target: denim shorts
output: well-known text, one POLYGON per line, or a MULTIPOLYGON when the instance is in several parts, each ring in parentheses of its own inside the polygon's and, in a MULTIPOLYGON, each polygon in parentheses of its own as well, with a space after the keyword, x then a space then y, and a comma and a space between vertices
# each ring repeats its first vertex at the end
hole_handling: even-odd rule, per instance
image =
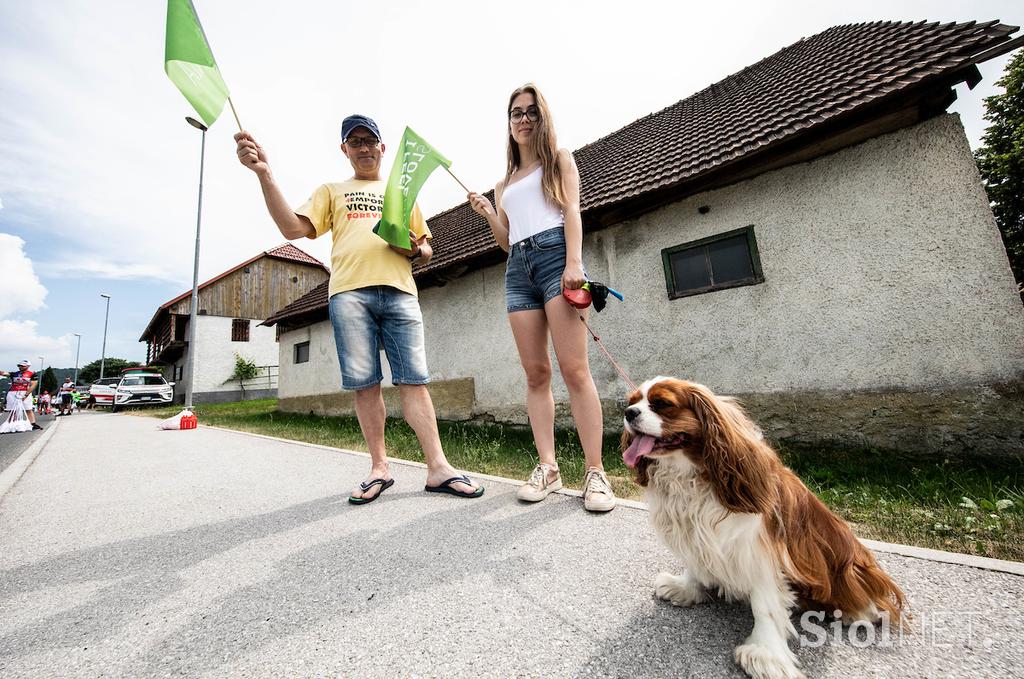
POLYGON ((426 359, 422 316, 417 297, 389 286, 374 286, 338 293, 330 297, 329 309, 342 376, 342 388, 346 390, 361 390, 379 384, 383 379, 379 346, 383 345, 392 373, 392 383, 418 385, 430 383, 426 359))
POLYGON ((566 264, 566 248, 564 228, 559 226, 541 232, 511 245, 507 259, 505 279, 505 292, 507 313, 542 309, 547 302, 561 294, 561 280, 566 264))

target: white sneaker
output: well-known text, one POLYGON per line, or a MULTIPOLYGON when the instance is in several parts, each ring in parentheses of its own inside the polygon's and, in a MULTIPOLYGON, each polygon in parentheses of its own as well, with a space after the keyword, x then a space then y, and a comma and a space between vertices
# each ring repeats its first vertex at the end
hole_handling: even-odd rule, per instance
POLYGON ((616 499, 605 474, 602 470, 592 466, 587 470, 583 486, 584 506, 586 510, 594 512, 606 512, 612 510, 616 505, 616 499))
POLYGON ((559 490, 563 487, 561 479, 557 469, 542 463, 534 468, 526 482, 517 492, 517 496, 521 501, 536 502, 544 499, 552 492, 559 490), (549 479, 549 474, 552 470, 555 475, 553 480, 549 479))

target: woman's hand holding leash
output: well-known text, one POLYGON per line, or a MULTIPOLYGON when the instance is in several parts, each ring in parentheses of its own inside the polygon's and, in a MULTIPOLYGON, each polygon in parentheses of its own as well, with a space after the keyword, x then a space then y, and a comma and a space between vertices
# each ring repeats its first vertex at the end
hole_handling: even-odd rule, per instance
POLYGON ((573 290, 580 289, 587 281, 580 264, 567 262, 561 280, 561 285, 563 290, 568 289, 573 290))

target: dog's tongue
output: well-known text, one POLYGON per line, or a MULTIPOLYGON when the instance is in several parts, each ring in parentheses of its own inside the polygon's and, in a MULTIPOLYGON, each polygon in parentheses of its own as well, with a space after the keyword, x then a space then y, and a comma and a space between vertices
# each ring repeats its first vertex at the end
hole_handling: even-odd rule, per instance
POLYGON ((631 468, 635 467, 639 459, 650 453, 654 448, 656 441, 655 437, 639 434, 634 437, 630 445, 623 453, 623 459, 626 465, 631 468))

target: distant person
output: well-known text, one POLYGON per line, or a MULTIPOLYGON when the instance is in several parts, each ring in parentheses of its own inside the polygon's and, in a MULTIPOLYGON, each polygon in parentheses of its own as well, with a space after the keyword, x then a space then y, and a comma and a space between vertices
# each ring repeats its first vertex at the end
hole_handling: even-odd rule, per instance
POLYGON ((60 399, 60 411, 57 415, 66 415, 70 414, 73 400, 74 385, 71 377, 67 377, 64 382, 60 387, 58 394, 60 399))
POLYGON ((34 430, 39 430, 43 429, 36 421, 34 404, 32 398, 33 392, 38 383, 35 373, 30 370, 31 362, 25 359, 18 362, 16 371, 12 372, 0 371, 0 375, 10 377, 12 384, 6 398, 6 410, 13 410, 17 408, 19 403, 24 406, 27 412, 27 416, 34 430))
POLYGON ((341 124, 341 149, 355 173, 345 181, 321 185, 304 205, 293 211, 275 181, 265 151, 247 131, 236 134, 238 160, 258 176, 269 213, 286 239, 315 238, 330 233, 332 240, 331 270, 328 305, 341 371, 341 388, 353 391, 357 417, 371 456, 371 470, 363 482, 353 490, 348 500, 355 505, 371 502, 394 483, 386 455, 384 435, 386 412, 381 390, 382 374, 379 349, 382 343, 392 372, 392 382, 398 386, 404 417, 417 435, 428 468, 425 490, 467 498, 479 498, 485 490, 449 464, 440 441, 434 407, 426 386, 429 381, 424 342, 423 322, 411 264, 428 262, 432 255, 429 230, 418 207, 414 207, 410 223, 411 250, 389 245, 371 230, 380 220, 386 184, 380 173, 385 146, 376 122, 363 115, 350 115, 341 124))

